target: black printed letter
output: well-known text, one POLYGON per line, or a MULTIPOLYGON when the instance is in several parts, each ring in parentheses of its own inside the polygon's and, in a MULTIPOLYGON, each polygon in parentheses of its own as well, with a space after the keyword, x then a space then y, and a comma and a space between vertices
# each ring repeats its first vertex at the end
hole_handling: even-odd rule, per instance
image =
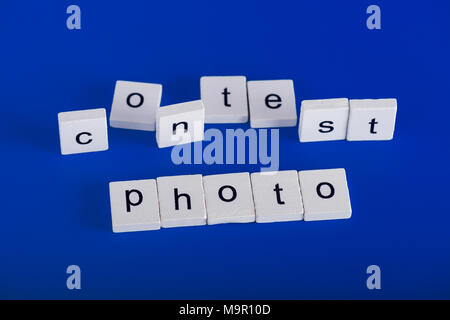
POLYGON ((280 107, 281 105, 281 101, 282 101, 280 96, 275 94, 269 94, 265 99, 265 103, 268 108, 275 109, 280 107), (277 102, 279 103, 275 105, 271 105, 269 104, 273 102, 277 102), (272 97, 275 99, 270 99, 272 97))
POLYGON ((131 93, 127 98, 127 105, 133 108, 137 108, 141 106, 143 106, 142 105, 144 101, 144 96, 139 93, 131 93), (132 103, 131 105, 131 98, 135 95, 137 95, 139 98, 140 99, 138 103, 133 105, 132 103))
POLYGON ((319 183, 316 188, 316 191, 319 196, 320 197, 326 199, 330 198, 334 196, 335 192, 334 188, 332 184, 327 182, 321 182, 323 183, 319 183), (331 192, 327 195, 323 195, 321 191, 321 187, 324 185, 325 185, 329 187, 330 191, 331 192))
POLYGON ((178 188, 175 188, 174 190, 175 206, 175 210, 179 210, 179 198, 181 197, 185 197, 187 202, 187 209, 190 210, 191 210, 191 199, 189 195, 187 194, 178 194, 178 188))
POLYGON ((141 204, 143 200, 143 196, 142 194, 139 190, 133 189, 131 190, 127 190, 125 191, 126 201, 127 212, 130 212, 131 210, 131 206, 136 206, 141 204), (134 202, 131 202, 130 196, 132 193, 136 193, 138 196, 138 201, 133 203, 134 202))
POLYGON ((82 135, 92 136, 92 134, 88 132, 83 132, 79 133, 76 137, 76 141, 77 143, 83 145, 88 144, 93 141, 91 140, 93 139, 89 139, 84 142, 82 142, 80 138, 81 138, 82 135))
POLYGON ((375 124, 378 124, 378 121, 377 123, 375 118, 373 118, 369 123, 371 127, 370 128, 370 132, 371 134, 375 134, 378 133, 374 130, 375 124))
POLYGON ((284 190, 278 186, 280 185, 278 183, 274 186, 276 187, 272 190, 276 192, 277 199, 277 203, 281 205, 284 204, 285 204, 285 202, 281 200, 281 197, 280 192, 284 190))
POLYGON ((323 133, 327 133, 333 131, 334 129, 334 127, 330 125, 333 125, 333 121, 322 121, 319 125, 319 126, 321 129, 319 129, 319 132, 323 133), (327 130, 324 130, 325 128, 327 130), (323 127, 324 129, 322 129, 323 127))
POLYGON ((227 107, 231 107, 231 104, 228 103, 228 94, 230 94, 230 93, 226 87, 222 93, 224 96, 224 105, 227 107))
POLYGON ((221 200, 225 202, 230 202, 236 199, 237 195, 236 189, 233 187, 229 185, 225 185, 220 188, 218 192, 218 195, 221 200), (223 195, 223 190, 227 188, 229 188, 232 192, 232 196, 228 199, 226 199, 223 195))
POLYGON ((182 126, 183 124, 185 134, 187 131, 188 133, 188 126, 187 122, 180 122, 178 123, 174 123, 173 126, 173 132, 174 136, 176 134, 176 130, 177 126, 181 124, 182 126))

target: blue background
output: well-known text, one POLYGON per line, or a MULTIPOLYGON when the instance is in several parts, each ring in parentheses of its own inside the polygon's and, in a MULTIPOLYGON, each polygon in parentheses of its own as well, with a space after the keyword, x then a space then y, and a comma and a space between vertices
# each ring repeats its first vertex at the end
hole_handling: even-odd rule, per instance
MULTIPOLYGON (((0 102, 3 122, 0 127, 1 170, 0 249, 0 298, 60 298, 64 299, 97 298, 203 299, 242 298, 256 299, 341 298, 347 299, 450 298, 449 122, 450 4, 446 1, 205 1, 61 1, 0 1, 0 102), (394 140, 378 142, 334 142, 298 143, 297 127, 280 128, 280 169, 320 169, 342 167, 347 170, 353 213, 351 220, 260 224, 235 224, 167 229, 151 232, 112 234, 108 182, 195 173, 210 174, 259 170, 260 165, 176 165, 171 162, 171 148, 157 149, 154 133, 109 128, 109 151, 65 156, 60 155, 57 119, 57 112, 103 107, 109 112, 116 79, 163 84, 162 105, 199 99, 199 78, 205 75, 245 75, 250 80, 293 78, 298 106, 301 100, 339 97, 358 98, 396 97, 399 103, 394 140), (82 30, 72 32, 66 28, 66 7, 73 3, 80 5, 82 13, 82 30), (66 290, 66 267, 71 264, 80 265, 82 272, 82 290, 66 290), (371 4, 380 5, 382 14, 382 30, 366 29, 366 8, 371 4), (366 287, 366 267, 372 264, 380 265, 382 290, 369 291, 366 287)), ((206 127, 247 129, 249 124, 206 127)))

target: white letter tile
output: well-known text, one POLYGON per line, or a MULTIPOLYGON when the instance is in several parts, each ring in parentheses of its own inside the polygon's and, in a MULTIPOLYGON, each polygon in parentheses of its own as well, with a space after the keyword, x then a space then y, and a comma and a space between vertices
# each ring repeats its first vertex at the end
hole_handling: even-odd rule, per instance
POLYGON ((350 111, 347 135, 347 140, 351 141, 372 140, 391 140, 393 137, 395 126, 397 107, 397 99, 365 99, 361 100, 355 99, 349 100, 350 107, 350 111))
POLYGON ((148 180, 121 181, 115 182, 110 182, 109 186, 113 231, 118 232, 143 231, 148 230, 155 230, 160 229, 160 218, 156 182, 153 178, 148 180))
POLYGON ((161 177, 157 178, 157 183, 160 208, 161 225, 163 228, 174 227, 188 226, 205 225, 207 220, 203 188, 202 176, 198 174, 196 175, 188 175, 161 177))
POLYGON ((208 225, 223 223, 243 223, 255 221, 255 212, 252 193, 249 173, 237 173, 216 175, 212 175, 203 177, 206 204, 208 220, 208 225))
POLYGON ((124 81, 117 81, 116 84, 109 122, 112 127, 138 130, 155 131, 156 125, 156 112, 160 105, 162 90, 162 85, 158 84, 124 81))
POLYGON ((272 80, 268 81, 247 81, 250 116, 250 124, 252 128, 283 127, 295 126, 297 123, 297 112, 293 82, 292 80, 272 80))
POLYGON ((345 171, 344 169, 329 169, 327 170, 308 170, 299 172, 299 178, 304 207, 304 220, 308 221, 323 220, 346 219, 351 217, 351 206, 345 171))
POLYGON ((156 137, 157 143, 159 148, 194 142, 203 140, 204 134, 204 129, 205 111, 201 100, 194 101, 167 106, 159 108, 157 112, 156 137))
POLYGON ((294 170, 286 171, 251 173, 251 179, 256 211, 256 222, 273 222, 288 221, 303 220, 303 205, 298 176, 298 172, 294 170))
POLYGON ((205 123, 243 123, 248 122, 248 105, 246 79, 246 76, 207 76, 200 79, 201 99, 205 108, 205 123))
POLYGON ((95 109, 76 111, 58 113, 58 117, 59 129, 61 152, 63 155, 88 152, 108 150, 108 141, 106 115, 106 111, 103 107, 99 109, 95 109))
POLYGON ((339 98, 337 99, 311 100, 303 100, 301 104, 300 120, 299 125, 299 138, 301 142, 325 141, 334 140, 343 140, 346 138, 349 113, 349 103, 347 98, 339 98))

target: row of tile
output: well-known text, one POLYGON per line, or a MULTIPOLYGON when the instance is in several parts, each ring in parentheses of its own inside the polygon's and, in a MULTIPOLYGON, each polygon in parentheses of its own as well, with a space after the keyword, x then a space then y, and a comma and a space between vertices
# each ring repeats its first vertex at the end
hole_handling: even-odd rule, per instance
POLYGON ((225 223, 274 222, 303 220, 307 221, 341 219, 351 218, 351 207, 345 169, 327 169, 323 170, 260 172, 249 174, 249 172, 203 176, 198 174, 194 175, 171 176, 154 179, 109 182, 112 223, 113 232, 123 232, 153 230, 163 228, 225 223))
MULTIPOLYGON (((158 147, 174 146, 181 138, 184 143, 203 140, 203 123, 246 123, 250 117, 251 128, 284 127, 295 126, 297 122, 297 110, 293 80, 246 81, 246 76, 209 76, 200 78, 200 87, 201 101, 172 105, 169 110, 159 108, 162 91, 162 85, 117 80, 110 117, 110 126, 120 128, 157 131, 158 147), (177 133, 178 126, 172 127, 181 123, 183 131, 177 133), (194 124, 199 127, 194 131, 194 124)), ((395 127, 397 104, 396 99, 342 99, 302 100, 299 127, 299 138, 301 142, 340 140, 392 140, 395 127)))
MULTIPOLYGON (((187 102, 164 107, 160 107, 163 85, 128 81, 117 81, 109 120, 111 127, 139 130, 156 131, 156 141, 160 148, 204 140, 204 123, 238 123, 247 122, 250 114, 250 125, 255 128, 296 126, 297 122, 297 112, 293 80, 248 81, 242 76, 234 77, 201 77, 201 100, 187 102)), ((393 138, 395 126, 397 106, 397 99, 373 99, 352 100, 342 99, 302 100, 298 130, 300 142, 305 142, 333 140, 389 140, 393 138)), ((105 108, 58 113, 61 149, 62 154, 67 154, 107 150, 108 146, 106 115, 105 108)))

